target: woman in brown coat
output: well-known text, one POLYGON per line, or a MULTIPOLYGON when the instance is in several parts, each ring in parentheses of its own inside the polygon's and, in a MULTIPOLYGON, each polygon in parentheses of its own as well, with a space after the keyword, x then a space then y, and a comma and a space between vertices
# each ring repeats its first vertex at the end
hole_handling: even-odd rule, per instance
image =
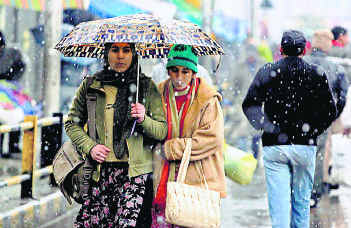
POLYGON ((155 160, 154 174, 155 194, 155 198, 153 204, 153 222, 152 227, 170 227, 173 225, 165 223, 165 210, 167 186, 167 182, 176 180, 180 163, 185 147, 185 138, 192 138, 192 149, 190 161, 185 180, 186 184, 205 188, 204 177, 210 190, 219 191, 222 198, 226 196, 226 189, 222 148, 224 138, 223 121, 223 116, 220 104, 221 96, 214 88, 206 83, 203 79, 196 76, 198 58, 195 54, 191 46, 183 45, 174 45, 169 53, 167 66, 168 74, 170 78, 159 85, 159 89, 162 96, 162 100, 167 117, 168 129, 168 134, 161 153, 162 157, 159 161, 155 160))

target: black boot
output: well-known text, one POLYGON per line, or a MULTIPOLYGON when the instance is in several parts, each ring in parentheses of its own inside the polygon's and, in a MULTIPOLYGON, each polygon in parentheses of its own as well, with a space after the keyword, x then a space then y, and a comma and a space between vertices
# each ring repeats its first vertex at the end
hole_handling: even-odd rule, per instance
POLYGON ((316 208, 321 198, 321 194, 319 194, 312 192, 310 202, 310 208, 316 208))

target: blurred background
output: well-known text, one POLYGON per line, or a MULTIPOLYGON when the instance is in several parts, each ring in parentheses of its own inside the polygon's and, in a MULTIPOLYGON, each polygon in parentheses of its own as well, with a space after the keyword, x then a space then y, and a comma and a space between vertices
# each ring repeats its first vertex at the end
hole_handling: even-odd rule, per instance
MULTIPOLYGON (((150 13, 166 18, 174 18, 189 21, 199 25, 222 44, 227 54, 221 58, 219 70, 214 74, 214 70, 219 62, 219 57, 201 57, 200 62, 205 68, 212 81, 225 96, 224 105, 235 106, 236 102, 233 95, 245 93, 248 85, 257 69, 266 62, 274 61, 280 57, 279 46, 280 39, 283 31, 294 28, 303 31, 307 38, 311 38, 314 30, 321 28, 330 28, 336 25, 341 25, 346 28, 351 28, 351 17, 349 13, 351 8, 351 2, 346 0, 329 1, 325 0, 294 1, 278 0, 237 0, 233 1, 221 0, 61 0, 24 0, 20 1, 10 0, 0 0, 0 29, 3 33, 7 47, 19 49, 26 66, 22 76, 17 80, 22 87, 22 91, 30 97, 33 104, 33 110, 43 115, 49 115, 53 112, 66 112, 74 92, 84 75, 95 72, 101 67, 101 63, 95 59, 65 58, 52 48, 58 40, 67 33, 76 25, 82 22, 98 19, 138 13, 150 13)), ((143 69, 146 74, 152 75, 155 65, 163 60, 153 60, 143 62, 143 69)))
MULTIPOLYGON (((225 117, 225 137, 227 143, 244 151, 253 153, 259 160, 260 136, 249 124, 242 112, 241 104, 249 86, 259 68, 268 62, 272 62, 280 59, 280 40, 284 30, 295 29, 302 31, 310 43, 313 33, 318 29, 331 29, 335 26, 341 26, 351 31, 351 0, 345 0, 209 0, 0 0, 0 30, 2 34, 0 45, 12 50, 10 55, 0 55, 0 124, 12 124, 22 122, 25 115, 35 115, 41 118, 51 116, 54 112, 66 115, 75 91, 85 75, 94 73, 103 67, 101 61, 96 59, 63 57, 54 47, 62 37, 73 29, 77 24, 88 21, 138 13, 150 13, 166 19, 177 19, 189 21, 198 25, 222 45, 225 52, 224 56, 200 57, 200 76, 212 83, 223 96, 222 106, 225 117), (10 64, 17 64, 16 67, 7 69, 10 64), (3 75, 11 75, 10 79, 3 75)), ((223 221, 224 227, 256 227, 269 227, 269 217, 265 200, 266 194, 262 188, 264 176, 260 168, 249 190, 232 182, 228 183, 231 193, 223 204, 223 221), (235 215, 238 208, 240 213, 235 215)), ((325 211, 312 211, 313 219, 316 218, 315 227, 347 227, 351 222, 351 210, 333 209, 335 213, 327 212, 332 207, 350 208, 341 200, 336 203, 328 199, 323 201, 325 211), (332 216, 326 220, 321 219, 325 214, 332 216), (340 220, 339 226, 334 222, 340 220)), ((8 158, 21 152, 19 137, 19 132, 9 133, 9 151, 2 152, 3 139, 0 135, 0 159, 0 171, 0 175, 8 173, 12 175, 19 174, 19 169, 12 172, 10 168, 3 169, 12 161, 8 158)), ((158 82, 164 79, 158 77, 164 68, 165 60, 160 59, 146 60, 142 59, 142 68, 143 72, 158 82)), ((350 138, 342 138, 335 145, 335 151, 342 151, 339 161, 346 167, 345 150, 351 143, 350 138)), ((343 62, 348 69, 347 76, 351 83, 351 58, 343 62)), ((351 197, 349 188, 339 194, 348 202, 351 197)), ((13 200, 9 195, 10 189, 7 193, 0 192, 0 199, 13 200)), ((348 43, 345 49, 347 56, 351 56, 351 50, 348 43)), ((42 147, 46 151, 51 149, 42 143, 42 147)), ((20 163, 13 163, 19 167, 20 163)))
MULTIPOLYGON (((351 1, 345 0, 328 1, 324 0, 297 0, 293 1, 281 0, 237 0, 233 1, 221 0, 41 0, 0 0, 0 29, 6 42, 6 47, 17 49, 21 56, 25 66, 16 80, 10 81, 17 83, 14 88, 27 99, 27 109, 23 109, 24 105, 7 93, 0 97, 0 108, 7 110, 11 107, 18 110, 22 109, 23 114, 34 113, 40 116, 50 116, 55 112, 66 113, 73 97, 75 90, 85 75, 94 73, 101 68, 101 60, 85 58, 70 58, 64 57, 57 51, 53 49, 55 44, 76 25, 82 22, 137 13, 151 13, 163 18, 172 18, 189 21, 199 25, 222 45, 225 51, 225 56, 200 57, 200 63, 203 67, 200 75, 210 80, 224 96, 223 107, 225 115, 226 127, 225 132, 227 142, 247 151, 252 149, 251 143, 259 140, 243 115, 241 108, 241 103, 250 83, 259 67, 268 62, 280 59, 280 39, 283 31, 290 29, 298 29, 305 33, 306 37, 310 41, 315 30, 324 28, 330 29, 338 24, 346 29, 351 28, 351 1), (219 63, 219 69, 215 71, 219 63)), ((155 60, 143 60, 142 65, 143 71, 157 82, 164 78, 157 78, 166 60, 155 60)), ((11 120, 0 118, 0 122, 10 124, 11 120)), ((22 114, 17 117, 20 121, 22 114)))

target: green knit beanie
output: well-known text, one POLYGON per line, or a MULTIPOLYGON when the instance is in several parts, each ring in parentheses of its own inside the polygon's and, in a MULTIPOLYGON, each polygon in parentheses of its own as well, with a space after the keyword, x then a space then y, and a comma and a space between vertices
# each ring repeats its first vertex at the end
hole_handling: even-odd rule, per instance
POLYGON ((182 66, 192 70, 196 73, 198 72, 197 66, 198 62, 198 58, 192 50, 192 46, 188 45, 178 44, 172 46, 168 55, 168 61, 166 66, 167 70, 169 67, 176 66, 182 66))

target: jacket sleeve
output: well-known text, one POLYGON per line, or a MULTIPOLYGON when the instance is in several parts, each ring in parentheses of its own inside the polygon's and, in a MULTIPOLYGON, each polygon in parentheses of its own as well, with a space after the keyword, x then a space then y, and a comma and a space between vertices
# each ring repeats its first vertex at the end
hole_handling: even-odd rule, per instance
POLYGON ((88 117, 86 100, 87 80, 85 79, 77 90, 68 113, 68 117, 64 125, 65 130, 67 134, 71 140, 74 145, 76 145, 79 150, 85 154, 89 154, 91 149, 97 144, 94 140, 90 138, 84 130, 84 126, 87 122, 87 115, 88 117))
POLYGON ((348 83, 349 83, 346 77, 344 68, 342 66, 338 66, 337 71, 337 84, 336 88, 337 96, 337 110, 338 112, 336 118, 338 118, 341 114, 345 106, 346 102, 346 97, 348 89, 348 83))
MULTIPOLYGON (((193 132, 192 139, 192 144, 191 161, 203 159, 212 155, 221 150, 223 143, 224 137, 223 114, 219 102, 217 98, 212 98, 202 111, 200 113, 200 122, 198 128, 193 132)), ((181 160, 182 158, 185 147, 185 138, 175 138, 166 141, 164 147, 165 155, 168 160, 181 160)))
POLYGON ((249 88, 246 96, 242 104, 242 108, 245 115, 250 123, 256 130, 260 130, 264 128, 264 123, 263 125, 264 118, 264 114, 262 110, 262 108, 264 100, 263 84, 261 80, 262 75, 263 76, 264 72, 264 68, 261 68, 257 73, 254 79, 249 88))
POLYGON ((150 80, 148 93, 147 96, 148 101, 145 103, 147 103, 146 108, 146 113, 144 121, 140 124, 143 128, 145 134, 149 137, 160 141, 165 139, 165 138, 167 134, 167 125, 164 110, 163 111, 161 96, 155 84, 152 80, 150 80))
POLYGON ((319 113, 315 112, 315 118, 318 118, 318 121, 313 121, 318 126, 311 126, 314 128, 311 128, 317 130, 317 135, 321 134, 321 133, 327 129, 336 118, 337 114, 337 110, 335 98, 333 96, 327 77, 325 73, 324 72, 322 76, 319 76, 321 75, 314 77, 318 79, 316 82, 316 87, 317 85, 316 91, 318 91, 318 95, 314 98, 314 100, 319 102, 315 104, 316 109, 318 105, 318 112, 319 113))
POLYGON ((21 78, 24 73, 26 66, 22 59, 22 56, 20 52, 16 50, 12 49, 13 50, 10 50, 13 54, 14 61, 10 68, 4 73, 0 75, 0 79, 13 80, 17 80, 21 78))

